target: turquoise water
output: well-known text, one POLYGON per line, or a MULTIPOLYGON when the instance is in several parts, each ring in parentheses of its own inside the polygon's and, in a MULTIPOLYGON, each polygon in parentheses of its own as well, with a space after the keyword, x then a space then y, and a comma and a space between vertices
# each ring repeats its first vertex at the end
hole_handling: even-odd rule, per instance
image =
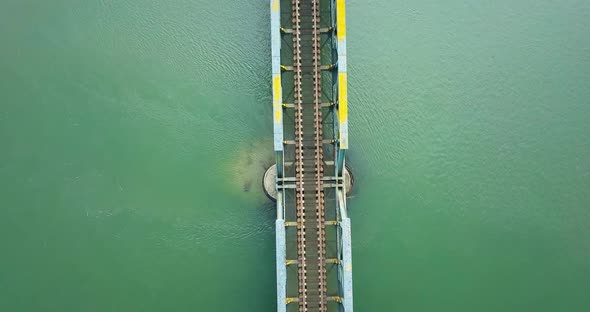
MULTIPOLYGON (((269 20, 267 1, 34 1, 7 0, 0 4, 0 247, 0 311, 271 311, 275 308, 274 253, 274 210, 259 190, 263 168, 272 162, 269 20)), ((583 1, 412 1, 348 1, 348 40, 351 148, 348 161, 355 171, 355 191, 349 202, 352 225, 356 311, 587 311, 590 305, 586 290, 590 274, 590 121, 590 3, 583 1)))

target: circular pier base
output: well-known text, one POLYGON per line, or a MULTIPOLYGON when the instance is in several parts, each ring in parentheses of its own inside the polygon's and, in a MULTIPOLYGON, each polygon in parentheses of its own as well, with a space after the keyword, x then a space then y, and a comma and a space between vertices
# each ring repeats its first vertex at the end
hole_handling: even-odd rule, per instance
MULTIPOLYGON (((276 202, 277 194, 277 190, 275 186, 276 178, 277 177, 276 164, 274 164, 266 170, 265 174, 264 174, 262 182, 264 191, 267 197, 276 202)), ((354 178, 349 168, 345 166, 345 182, 346 194, 349 195, 352 189, 354 182, 354 178)))
POLYGON ((276 164, 274 164, 269 168, 267 169, 263 177, 263 182, 262 180, 263 188, 263 189, 266 195, 270 199, 274 201, 276 201, 277 194, 277 190, 275 186, 276 178, 277 177, 276 164))

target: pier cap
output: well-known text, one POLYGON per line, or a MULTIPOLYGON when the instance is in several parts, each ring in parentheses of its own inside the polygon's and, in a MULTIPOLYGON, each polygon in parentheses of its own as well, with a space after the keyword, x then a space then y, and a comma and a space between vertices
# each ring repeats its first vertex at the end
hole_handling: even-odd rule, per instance
MULTIPOLYGON (((263 189, 267 197, 275 202, 277 197, 276 180, 277 175, 276 164, 274 164, 266 170, 262 180, 263 189)), ((354 178, 349 168, 345 166, 344 176, 345 174, 345 182, 346 194, 350 195, 352 188, 354 184, 354 178)))

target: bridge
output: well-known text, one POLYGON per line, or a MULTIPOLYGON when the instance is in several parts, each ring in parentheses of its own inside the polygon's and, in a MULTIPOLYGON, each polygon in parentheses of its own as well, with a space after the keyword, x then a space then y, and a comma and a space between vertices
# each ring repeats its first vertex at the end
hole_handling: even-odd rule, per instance
POLYGON ((274 147, 276 162, 276 261, 277 283, 277 312, 294 311, 343 311, 348 312, 353 311, 351 245, 351 229, 346 206, 345 153, 348 148, 348 123, 345 0, 270 0, 271 26, 274 147))

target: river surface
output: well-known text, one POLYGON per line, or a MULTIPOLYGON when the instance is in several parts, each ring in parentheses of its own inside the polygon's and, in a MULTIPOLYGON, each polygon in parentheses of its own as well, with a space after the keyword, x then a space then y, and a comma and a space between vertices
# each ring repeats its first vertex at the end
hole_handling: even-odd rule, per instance
MULTIPOLYGON (((269 8, 267 1, 146 0, 92 1, 56 0, 3 0, 0 11, 0 311, 274 311, 275 307, 274 209, 261 192, 260 181, 264 168, 272 163, 269 8)), ((590 311, 590 245, 590 2, 578 0, 412 1, 348 1, 348 30, 350 149, 347 160, 355 174, 356 187, 349 204, 353 227, 354 294, 356 311, 470 311, 590 311)))

